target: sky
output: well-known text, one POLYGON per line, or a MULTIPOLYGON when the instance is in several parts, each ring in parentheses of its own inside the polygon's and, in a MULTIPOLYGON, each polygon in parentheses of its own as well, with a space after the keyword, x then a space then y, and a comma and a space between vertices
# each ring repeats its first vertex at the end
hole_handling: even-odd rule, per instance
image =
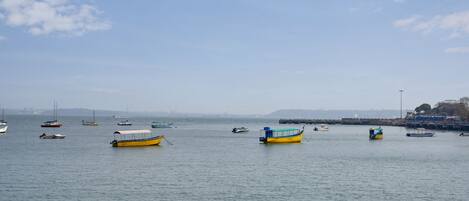
POLYGON ((0 104, 7 108, 51 108, 55 99, 61 108, 91 108, 117 110, 201 113, 264 114, 280 109, 400 109, 399 88, 404 90, 404 108, 414 108, 424 102, 434 104, 441 100, 454 99, 469 95, 469 1, 457 0, 436 1, 426 0, 359 0, 355 1, 263 0, 200 0, 196 1, 166 0, 114 1, 109 0, 0 0, 0 83, 1 87, 0 104))

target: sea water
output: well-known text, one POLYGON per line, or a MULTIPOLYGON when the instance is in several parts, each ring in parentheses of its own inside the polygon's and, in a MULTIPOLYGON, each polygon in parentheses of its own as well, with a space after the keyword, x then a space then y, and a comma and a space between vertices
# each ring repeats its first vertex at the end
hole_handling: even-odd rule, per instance
POLYGON ((133 127, 120 127, 116 125, 119 119, 97 117, 98 127, 81 126, 81 121, 90 117, 61 117, 64 127, 56 129, 40 127, 41 122, 49 119, 43 116, 9 116, 8 121, 9 129, 7 134, 0 136, 0 200, 196 200, 428 200, 467 200, 469 196, 469 137, 459 137, 457 132, 435 131, 436 135, 432 138, 410 138, 405 136, 407 129, 399 127, 384 127, 384 139, 380 141, 368 141, 368 126, 331 125, 327 132, 313 132, 313 126, 306 126, 303 142, 299 144, 265 145, 258 142, 259 130, 266 126, 277 128, 301 128, 303 125, 278 125, 277 120, 261 119, 190 118, 132 118, 133 127), (171 121, 177 128, 151 130, 164 135, 173 145, 164 142, 159 146, 136 148, 113 148, 109 143, 115 130, 132 129, 151 129, 151 121, 171 121), (65 134, 66 138, 62 140, 41 140, 38 136, 44 132, 65 134), (242 134, 231 134, 232 127, 247 127, 252 131, 242 134))

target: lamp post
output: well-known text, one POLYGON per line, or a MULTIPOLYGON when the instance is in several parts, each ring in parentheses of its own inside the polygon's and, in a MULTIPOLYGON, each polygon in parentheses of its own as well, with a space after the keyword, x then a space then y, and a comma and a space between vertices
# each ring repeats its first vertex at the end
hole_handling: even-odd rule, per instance
POLYGON ((402 120, 403 116, 402 111, 403 103, 402 105, 403 94, 404 90, 402 89, 399 90, 400 94, 400 117, 402 120))

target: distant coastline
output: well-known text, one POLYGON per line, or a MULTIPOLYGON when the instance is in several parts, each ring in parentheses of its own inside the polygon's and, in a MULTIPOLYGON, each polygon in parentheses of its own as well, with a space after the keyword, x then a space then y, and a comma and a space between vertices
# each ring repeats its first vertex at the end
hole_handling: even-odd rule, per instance
MULTIPOLYGON (((294 109, 282 109, 266 114, 231 114, 227 113, 217 114, 192 113, 174 112, 167 112, 137 111, 139 112, 131 111, 127 112, 125 111, 103 110, 95 110, 98 117, 111 117, 115 116, 130 117, 209 117, 232 118, 264 118, 269 119, 292 118, 299 118, 312 119, 316 118, 327 119, 352 118, 356 117, 365 118, 396 118, 399 114, 399 110, 316 110, 294 109)), ((53 111, 48 109, 40 109, 27 108, 23 109, 5 109, 5 113, 8 115, 29 115, 48 116, 53 114, 53 111)), ((59 116, 90 116, 94 109, 82 108, 59 108, 58 110, 59 116)))

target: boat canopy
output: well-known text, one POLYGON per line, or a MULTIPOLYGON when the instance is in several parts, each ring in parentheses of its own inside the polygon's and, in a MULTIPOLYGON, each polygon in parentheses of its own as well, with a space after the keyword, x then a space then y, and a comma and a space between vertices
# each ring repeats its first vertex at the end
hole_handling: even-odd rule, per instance
POLYGON ((291 128, 287 128, 283 129, 272 129, 273 132, 287 132, 294 131, 298 131, 301 129, 291 128))
POLYGON ((114 134, 123 135, 139 134, 151 134, 151 131, 149 130, 126 130, 122 131, 115 131, 114 134))

